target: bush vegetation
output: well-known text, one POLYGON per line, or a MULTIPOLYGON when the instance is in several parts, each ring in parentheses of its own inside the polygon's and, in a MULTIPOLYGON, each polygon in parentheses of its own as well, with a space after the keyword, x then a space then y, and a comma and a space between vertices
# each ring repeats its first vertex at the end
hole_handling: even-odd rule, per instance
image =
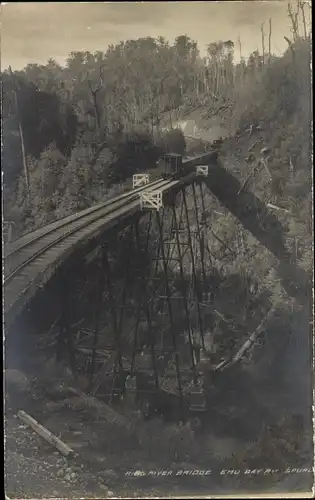
MULTIPOLYGON (((122 184, 135 172, 153 169, 161 152, 189 153, 183 133, 173 127, 172 111, 177 110, 179 118, 197 110, 204 123, 217 116, 231 131, 231 136, 224 141, 221 158, 224 165, 265 204, 266 212, 274 211, 284 228, 285 243, 293 262, 310 275, 312 269, 311 180, 311 117, 310 38, 301 19, 301 25, 293 23, 292 40, 288 40, 288 50, 279 58, 268 52, 254 51, 247 60, 235 61, 234 44, 230 41, 209 43, 207 56, 201 59, 196 42, 185 36, 178 36, 172 46, 163 37, 131 40, 109 47, 106 52, 75 52, 70 54, 65 67, 61 67, 52 59, 45 65, 30 64, 21 71, 14 72, 14 80, 7 70, 3 74, 3 121, 4 219, 14 221, 17 236, 51 221, 87 207, 123 190, 122 184), (18 121, 22 124, 26 154, 24 167, 29 171, 29 187, 24 176, 18 121), (15 105, 13 80, 18 87, 19 110, 15 105), (166 132, 161 123, 165 123, 173 130, 166 132)), ((229 290, 220 303, 232 315, 230 297, 247 293, 242 309, 233 303, 234 327, 228 331, 235 342, 239 326, 248 328, 248 311, 255 301, 273 306, 286 323, 298 309, 286 292, 276 273, 279 263, 267 250, 208 194, 206 200, 211 219, 211 230, 218 238, 211 237, 212 269, 229 290)), ((295 459, 298 449, 284 430, 276 426, 276 432, 281 436, 281 461, 288 450, 288 457, 295 459)), ((181 429, 174 431, 177 452, 184 456, 191 447, 192 434, 185 432, 189 444, 182 440, 181 429)), ((273 431, 267 428, 256 443, 265 458, 273 431)), ((214 325, 214 333, 229 341, 224 320, 214 325)), ((242 458, 250 463, 252 450, 249 446, 242 458)), ((134 439, 150 439, 139 431, 133 434, 134 439)), ((152 439, 155 448, 161 443, 152 439)))
POLYGON ((268 50, 261 54, 256 50, 246 59, 236 60, 237 48, 231 40, 209 42, 207 56, 202 59, 196 42, 185 35, 178 36, 172 45, 162 37, 131 40, 110 47, 104 52, 74 52, 69 55, 66 66, 62 67, 51 58, 46 65, 30 64, 20 71, 2 73, 3 93, 3 132, 4 136, 3 165, 5 187, 4 206, 4 217, 17 223, 17 235, 70 212, 84 207, 108 195, 108 188, 114 183, 121 183, 135 171, 151 168, 162 151, 185 152, 186 142, 179 128, 165 133, 165 127, 174 128, 174 111, 179 117, 197 109, 205 122, 214 116, 229 124, 229 128, 242 130, 250 125, 265 124, 265 140, 273 152, 273 190, 281 189, 283 163, 289 155, 296 170, 293 174, 301 197, 306 179, 299 159, 308 162, 309 152, 306 144, 294 146, 288 136, 288 126, 295 132, 297 124, 302 125, 301 138, 309 131, 306 117, 309 112, 309 37, 304 34, 303 38, 295 35, 284 57, 276 57, 268 50), (21 123, 26 157, 24 171, 18 122, 21 123), (76 186, 67 191, 68 206, 66 208, 63 194, 71 179, 76 186), (29 188, 24 187, 26 166, 29 173, 29 188), (279 133, 275 135, 270 126, 273 122, 279 133))

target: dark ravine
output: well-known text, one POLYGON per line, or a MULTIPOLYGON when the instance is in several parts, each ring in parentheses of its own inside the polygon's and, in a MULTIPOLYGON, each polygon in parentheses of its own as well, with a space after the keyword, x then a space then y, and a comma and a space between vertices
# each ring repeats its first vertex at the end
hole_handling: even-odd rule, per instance
POLYGON ((251 191, 244 189, 239 193, 241 184, 236 177, 217 162, 209 168, 209 175, 205 182, 209 189, 216 197, 242 224, 255 238, 275 256, 279 263, 276 269, 280 276, 283 285, 288 295, 296 299, 299 303, 304 304, 308 294, 303 290, 308 290, 310 283, 310 279, 305 270, 298 267, 290 262, 291 257, 288 251, 285 247, 285 231, 278 218, 274 215, 270 213, 264 217, 263 227, 259 219, 259 215, 265 214, 269 211, 265 204, 251 191))

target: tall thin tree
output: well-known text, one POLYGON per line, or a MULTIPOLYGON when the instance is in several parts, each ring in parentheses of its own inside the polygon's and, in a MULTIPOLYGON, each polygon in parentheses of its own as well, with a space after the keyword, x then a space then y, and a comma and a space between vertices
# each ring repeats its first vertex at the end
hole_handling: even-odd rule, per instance
POLYGON ((269 65, 271 61, 271 44, 272 28, 272 20, 270 17, 269 22, 269 29, 268 46, 268 51, 269 65))
POLYGON ((261 29, 262 45, 262 64, 264 67, 265 61, 265 38, 264 27, 264 23, 262 23, 261 25, 261 29))
POLYGON ((29 191, 30 184, 29 179, 29 174, 27 162, 27 157, 26 153, 23 129, 21 116, 19 98, 19 89, 16 80, 15 76, 12 71, 11 66, 9 66, 9 70, 11 78, 13 88, 13 92, 15 97, 16 110, 18 126, 19 133, 20 139, 23 166, 27 191, 29 191))
POLYGON ((302 1, 301 0, 300 5, 302 16, 303 24, 304 34, 304 38, 307 39, 307 33, 306 20, 305 13, 304 9, 306 2, 302 1))

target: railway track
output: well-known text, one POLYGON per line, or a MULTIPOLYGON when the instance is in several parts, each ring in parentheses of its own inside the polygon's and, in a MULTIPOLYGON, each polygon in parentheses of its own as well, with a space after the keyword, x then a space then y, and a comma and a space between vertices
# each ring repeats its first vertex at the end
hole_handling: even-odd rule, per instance
MULTIPOLYGON (((71 232, 81 228, 86 223, 93 222, 96 218, 100 218, 104 215, 103 211, 110 207, 114 208, 114 205, 121 202, 129 202, 133 199, 138 197, 139 193, 145 190, 166 188, 172 181, 164 181, 160 178, 142 187, 115 197, 102 203, 54 222, 44 227, 27 234, 7 245, 4 252, 5 262, 4 274, 5 276, 4 284, 6 285, 29 260, 35 253, 44 251, 48 246, 46 241, 46 237, 50 238, 49 245, 52 244, 61 238, 65 238, 71 232), (64 234, 58 234, 67 228, 71 228, 64 234), (35 248, 33 246, 41 243, 40 248, 35 248)), ((209 152, 199 157, 186 157, 183 163, 188 163, 192 166, 209 159, 209 152)))
POLYGON ((66 259, 77 244, 92 237, 113 226, 121 219, 138 211, 140 204, 139 194, 143 191, 159 189, 164 190, 178 182, 160 179, 142 187, 108 200, 102 204, 90 208, 77 214, 65 218, 27 235, 14 242, 8 247, 5 255, 4 286, 5 296, 4 311, 8 325, 11 321, 7 319, 9 311, 12 317, 19 312, 17 306, 23 296, 25 302, 32 296, 41 285, 49 279, 62 260, 66 259))
POLYGON ((194 166, 211 162, 214 153, 207 153, 198 157, 186 158, 187 176, 179 180, 161 179, 156 180, 144 186, 111 199, 105 202, 78 213, 57 221, 24 236, 13 242, 6 247, 4 253, 4 288, 5 294, 4 311, 7 327, 12 319, 16 315, 31 296, 35 295, 38 288, 48 281, 60 264, 69 257, 72 251, 88 241, 94 239, 108 229, 113 228, 116 224, 139 211, 140 205, 140 199, 139 195, 142 191, 153 190, 158 190, 165 193, 183 182, 189 184, 193 181, 194 173, 194 166))
POLYGON ((109 214, 119 208, 125 203, 128 203, 138 198, 140 192, 144 190, 153 189, 160 187, 161 181, 156 181, 148 185, 123 194, 107 201, 80 212, 59 220, 40 229, 24 236, 11 244, 5 256, 5 276, 4 283, 5 285, 15 276, 28 264, 55 244, 65 239, 92 222, 109 214))

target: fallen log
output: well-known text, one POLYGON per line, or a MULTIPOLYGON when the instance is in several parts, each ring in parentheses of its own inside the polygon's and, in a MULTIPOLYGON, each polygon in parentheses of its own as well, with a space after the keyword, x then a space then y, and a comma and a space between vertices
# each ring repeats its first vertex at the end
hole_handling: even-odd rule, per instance
POLYGON ((267 160, 268 162, 268 158, 266 159, 261 158, 261 162, 263 165, 266 171, 269 176, 270 180, 270 183, 273 179, 271 173, 268 167, 267 160))
POLYGON ((275 209, 283 211, 287 213, 290 213, 289 210, 279 207, 270 203, 267 203, 266 207, 267 206, 269 208, 275 209))
POLYGON ((252 151, 256 145, 260 142, 261 142, 261 140, 263 139, 259 138, 255 141, 254 142, 248 149, 248 152, 252 151))
POLYGON ((215 366, 213 371, 216 372, 221 370, 230 362, 227 360, 223 360, 216 366, 215 366))
POLYGON ((254 345, 263 332, 263 328, 265 324, 270 318, 274 314, 275 310, 274 308, 271 308, 265 316, 259 325, 256 329, 245 342, 237 352, 228 363, 216 366, 216 371, 223 371, 228 368, 236 364, 241 361, 246 352, 254 345))
POLYGON ((74 451, 53 434, 50 431, 40 424, 33 418, 25 412, 19 409, 17 416, 26 424, 39 435, 49 443, 56 447, 57 450, 63 455, 67 457, 73 455, 74 451))
POLYGON ((242 191, 247 185, 251 177, 261 170, 262 166, 262 163, 258 161, 254 165, 247 175, 240 188, 237 194, 239 195, 242 191))
MULTIPOLYGON (((93 352, 93 348, 91 348, 77 347, 77 351, 82 352, 82 354, 88 354, 88 355, 92 353, 93 352)), ((110 356, 110 352, 104 350, 98 349, 95 351, 98 356, 103 357, 108 357, 110 356)))

